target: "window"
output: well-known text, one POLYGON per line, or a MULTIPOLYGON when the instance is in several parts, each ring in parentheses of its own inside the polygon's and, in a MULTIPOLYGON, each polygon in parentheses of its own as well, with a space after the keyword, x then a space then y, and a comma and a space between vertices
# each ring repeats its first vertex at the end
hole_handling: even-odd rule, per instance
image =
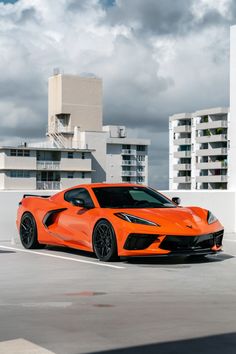
POLYGON ((29 157, 30 155, 30 150, 24 150, 23 154, 24 154, 25 157, 29 157))
POLYGON ((144 171, 144 167, 142 166, 138 166, 137 168, 138 172, 143 172, 144 171))
POLYGON ((69 151, 71 152, 68 152, 68 159, 73 159, 74 157, 74 156, 73 152, 69 151))
POLYGON ((98 201, 100 207, 105 208, 163 208, 175 207, 171 201, 157 192, 149 188, 143 187, 125 187, 97 187, 93 188, 94 193, 98 201))
POLYGON ((127 149, 127 150, 131 149, 131 145, 123 144, 122 147, 122 149, 127 149))
POLYGON ((137 182, 140 183, 144 182, 144 177, 138 176, 137 178, 137 182))
POLYGON ((76 198, 84 200, 86 206, 93 208, 94 206, 94 204, 91 197, 90 196, 89 192, 86 189, 82 188, 77 188, 70 190, 64 194, 64 198, 67 202, 71 203, 72 199, 76 198))
POLYGON ((30 150, 23 150, 11 149, 10 152, 10 156, 22 156, 29 157, 30 155, 30 150))
POLYGON ((67 176, 67 178, 72 179, 74 178, 74 173, 73 172, 69 172, 67 176))
POLYGON ((30 171, 17 170, 14 170, 10 171, 10 177, 15 178, 29 178, 30 176, 30 171))
POLYGON ((137 158, 137 160, 141 162, 144 161, 145 161, 145 156, 141 155, 138 155, 137 158))
POLYGON ((145 151, 145 145, 137 145, 137 151, 145 151))
POLYGON ((85 154, 86 153, 82 152, 81 157, 83 159, 85 159, 85 154))
POLYGON ((82 172, 81 174, 81 178, 84 179, 85 177, 85 172, 82 172))
POLYGON ((11 149, 10 152, 10 156, 16 156, 16 150, 15 149, 11 149))

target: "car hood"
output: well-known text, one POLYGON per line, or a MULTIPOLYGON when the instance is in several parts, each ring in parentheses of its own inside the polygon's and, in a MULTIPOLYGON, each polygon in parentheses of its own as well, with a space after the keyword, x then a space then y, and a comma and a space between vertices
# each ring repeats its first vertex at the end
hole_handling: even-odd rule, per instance
POLYGON ((193 207, 179 207, 175 208, 163 208, 141 209, 125 209, 119 210, 125 213, 143 218, 154 222, 159 225, 159 232, 167 232, 169 233, 171 229, 176 234, 187 234, 189 235, 199 233, 204 233, 211 232, 212 226, 213 224, 209 225, 207 221, 207 210, 201 208, 193 207))

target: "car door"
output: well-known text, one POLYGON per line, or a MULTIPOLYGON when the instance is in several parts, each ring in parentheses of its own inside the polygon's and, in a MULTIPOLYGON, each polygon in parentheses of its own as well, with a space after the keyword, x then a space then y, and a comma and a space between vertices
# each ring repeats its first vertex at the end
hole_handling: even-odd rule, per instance
POLYGON ((94 204, 90 195, 88 191, 84 188, 76 188, 65 192, 64 198, 66 210, 61 213, 57 224, 58 230, 60 237, 64 242, 69 244, 73 244, 87 248, 91 248, 91 239, 93 226, 94 214, 94 204), (72 204, 72 198, 82 199, 86 204, 90 208, 79 207, 72 204))

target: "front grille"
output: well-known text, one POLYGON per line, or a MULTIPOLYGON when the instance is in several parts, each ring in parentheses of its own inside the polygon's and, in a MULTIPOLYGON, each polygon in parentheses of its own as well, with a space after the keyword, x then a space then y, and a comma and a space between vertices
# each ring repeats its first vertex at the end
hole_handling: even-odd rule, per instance
POLYGON ((185 236, 169 235, 165 237, 160 246, 160 248, 165 250, 169 250, 173 252, 198 251, 210 249, 214 246, 216 245, 218 247, 222 245, 223 234, 223 230, 222 230, 215 233, 197 236, 185 236))
POLYGON ((157 238, 159 236, 155 234, 139 234, 131 233, 133 234, 129 234, 124 245, 124 249, 129 250, 140 250, 148 248, 157 238))

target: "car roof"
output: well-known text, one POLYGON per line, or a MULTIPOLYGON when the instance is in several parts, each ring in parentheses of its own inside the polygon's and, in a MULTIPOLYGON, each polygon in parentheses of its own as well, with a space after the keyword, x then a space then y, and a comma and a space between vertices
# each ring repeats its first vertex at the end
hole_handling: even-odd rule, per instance
POLYGON ((112 187, 141 187, 145 187, 144 185, 129 183, 90 183, 92 184, 87 184, 77 185, 72 188, 90 187, 89 188, 112 187))

